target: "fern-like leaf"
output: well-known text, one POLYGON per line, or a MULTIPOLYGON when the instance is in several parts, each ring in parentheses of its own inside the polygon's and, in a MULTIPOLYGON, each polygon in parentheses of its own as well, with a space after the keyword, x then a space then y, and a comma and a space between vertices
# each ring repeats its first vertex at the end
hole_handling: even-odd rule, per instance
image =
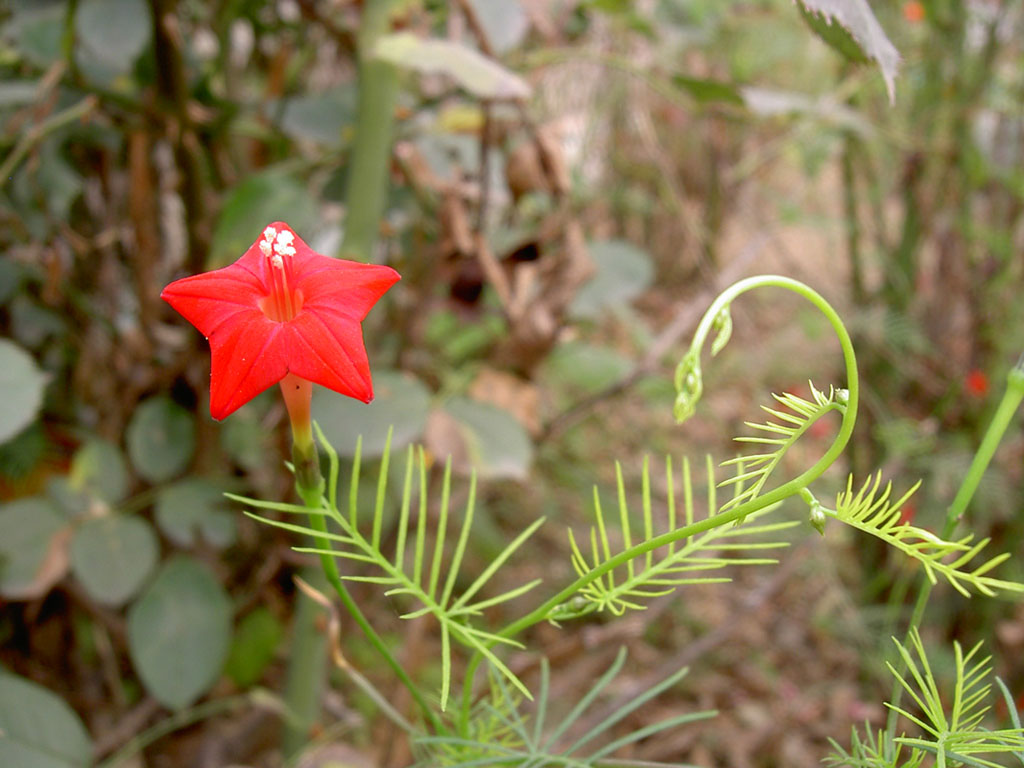
POLYGON ((566 768, 592 768, 609 763, 608 757, 621 748, 674 727, 716 716, 715 710, 682 714, 653 723, 595 747, 594 742, 605 738, 611 728, 637 709, 682 679, 688 671, 685 667, 637 695, 566 745, 566 735, 614 680, 623 667, 626 657, 625 649, 621 649, 611 666, 579 700, 560 722, 550 727, 547 719, 550 688, 550 673, 546 658, 542 660, 540 685, 531 719, 514 705, 516 697, 502 677, 492 677, 493 694, 477 706, 465 732, 455 736, 428 736, 417 740, 417 746, 424 754, 418 766, 434 768, 471 768, 507 765, 519 768, 543 768, 548 765, 566 768))
POLYGON ((1024 764, 1024 732, 1011 697, 999 680, 1013 717, 1014 729, 987 730, 982 722, 989 709, 988 701, 991 690, 989 657, 981 657, 981 643, 965 653, 959 643, 954 643, 954 677, 949 700, 944 700, 917 629, 913 628, 909 635, 909 647, 894 641, 906 672, 900 672, 891 662, 886 665, 916 706, 913 712, 907 707, 886 705, 905 717, 923 732, 924 736, 910 737, 904 734, 891 738, 883 731, 875 732, 866 724, 864 740, 854 728, 849 751, 832 741, 834 752, 825 762, 829 765, 846 768, 918 768, 928 756, 933 756, 936 767, 958 765, 976 768, 1003 768, 1003 764, 995 762, 985 756, 1011 754, 1024 764), (903 759, 903 748, 909 749, 909 755, 903 759))
POLYGON ((927 736, 916 738, 901 736, 893 741, 936 756, 937 766, 955 763, 982 768, 1001 768, 1000 764, 980 756, 988 754, 1012 754, 1019 757, 1024 749, 1024 729, 1017 727, 1011 729, 989 730, 982 727, 982 721, 989 708, 987 701, 991 691, 989 657, 979 658, 981 646, 980 642, 965 654, 958 642, 954 643, 955 675, 951 700, 947 705, 940 696, 939 688, 919 634, 915 628, 910 631, 910 649, 895 640, 898 651, 906 668, 906 673, 901 673, 889 662, 887 666, 917 706, 920 714, 915 714, 902 707, 886 704, 922 729, 927 736))
POLYGON ((970 564, 990 541, 985 539, 975 542, 972 534, 955 541, 946 541, 927 530, 902 521, 901 510, 919 486, 919 482, 897 500, 891 502, 892 489, 891 482, 881 487, 881 474, 877 473, 854 492, 853 477, 849 477, 845 491, 839 492, 834 512, 823 508, 825 514, 878 538, 921 563, 929 580, 934 584, 941 576, 962 594, 968 596, 971 588, 984 595, 994 596, 998 591, 1024 593, 1024 585, 990 577, 986 574, 1011 556, 1006 552, 975 565, 970 564))
MULTIPOLYGON (((669 544, 618 564, 585 586, 572 600, 557 607, 548 618, 552 621, 573 618, 597 611, 609 611, 615 615, 644 608, 644 600, 670 593, 681 585, 730 581, 730 577, 710 574, 731 565, 775 564, 775 559, 737 554, 742 550, 767 550, 789 546, 785 541, 752 541, 748 538, 780 531, 799 524, 796 520, 767 524, 716 527, 682 541, 669 544)), ((596 487, 594 492, 595 524, 589 531, 589 547, 581 546, 571 529, 569 535, 572 563, 577 574, 582 577, 600 568, 636 544, 653 541, 659 532, 656 528, 651 502, 649 464, 645 458, 642 475, 642 533, 637 534, 627 502, 621 466, 617 465, 618 525, 622 547, 613 545, 607 520, 596 487)), ((666 458, 667 501, 666 531, 676 530, 678 525, 692 525, 696 519, 689 461, 683 460, 682 520, 678 520, 672 461, 666 458)), ((709 487, 707 517, 715 515, 714 469, 709 457, 706 461, 709 487)), ((753 520, 774 509, 776 504, 750 515, 753 520)))
POLYGON ((357 504, 360 467, 360 443, 353 461, 348 514, 342 514, 337 505, 338 456, 317 427, 317 434, 329 459, 328 488, 319 510, 234 496, 235 500, 254 508, 292 514, 323 514, 337 524, 338 532, 322 534, 307 526, 248 512, 248 516, 269 525, 329 542, 330 548, 299 546, 296 551, 331 556, 363 566, 372 566, 373 573, 342 575, 345 580, 373 583, 385 587, 385 595, 410 599, 415 607, 400 616, 406 620, 430 614, 438 622, 441 634, 442 666, 441 709, 445 710, 451 688, 453 640, 482 655, 521 693, 530 698, 530 692, 492 649, 497 643, 522 647, 517 642, 475 627, 471 621, 487 608, 518 597, 539 584, 540 578, 494 596, 479 597, 490 579, 544 522, 540 518, 515 537, 459 596, 455 588, 471 532, 475 507, 475 476, 471 478, 465 510, 451 554, 445 557, 451 512, 451 462, 445 465, 436 527, 428 522, 427 463, 422 449, 408 448, 394 552, 384 553, 382 544, 383 514, 387 492, 390 451, 390 432, 381 462, 374 512, 369 528, 359 524, 357 504), (414 520, 411 501, 414 479, 418 479, 419 503, 414 520))
POLYGON ((883 728, 875 732, 870 725, 865 722, 865 735, 863 739, 856 728, 852 728, 851 745, 849 752, 835 741, 830 740, 834 752, 824 760, 824 764, 840 768, 920 768, 926 756, 924 750, 914 749, 908 750, 910 754, 904 754, 904 745, 892 741, 883 728))
POLYGON ((761 405, 763 410, 776 420, 763 423, 745 422, 746 426, 758 431, 753 435, 734 438, 738 442, 762 446, 761 453, 746 455, 722 462, 721 467, 736 466, 736 474, 720 483, 720 487, 732 486, 735 490, 734 496, 722 506, 720 511, 725 512, 757 497, 763 491, 769 477, 778 466, 786 452, 794 445, 813 423, 833 411, 842 411, 846 405, 838 396, 833 386, 825 393, 817 389, 808 381, 813 400, 807 400, 791 393, 773 394, 774 398, 785 410, 761 405))

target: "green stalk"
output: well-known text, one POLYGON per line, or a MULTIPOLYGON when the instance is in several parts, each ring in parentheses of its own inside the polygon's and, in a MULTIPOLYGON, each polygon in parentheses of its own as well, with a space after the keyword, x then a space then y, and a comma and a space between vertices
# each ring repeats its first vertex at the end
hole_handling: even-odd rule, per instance
MULTIPOLYGON (((1007 375, 1007 387, 968 470, 954 499, 947 511, 941 537, 948 541, 963 517, 997 448, 1024 398, 1024 354, 1007 375)), ((920 626, 933 585, 926 577, 922 582, 909 622, 908 631, 920 626)), ((887 733, 892 737, 895 733, 897 714, 894 708, 899 706, 903 691, 902 685, 895 680, 890 698, 891 707, 887 721, 887 733)))
MULTIPOLYGON (((496 634, 501 638, 509 638, 546 618, 552 610, 610 571, 657 548, 742 519, 754 512, 799 493, 834 463, 849 441, 856 420, 859 395, 859 379, 854 349, 848 333, 839 316, 828 302, 814 290, 800 282, 786 277, 768 275, 748 278, 736 283, 721 294, 708 309, 699 324, 688 354, 697 358, 713 328, 716 319, 739 295, 756 288, 773 286, 793 291, 813 304, 830 322, 839 340, 846 370, 848 396, 839 432, 828 450, 812 467, 793 479, 731 510, 663 534, 629 548, 578 578, 525 616, 511 623, 496 634)), ((463 722, 468 721, 472 699, 473 677, 483 657, 476 651, 468 663, 464 682, 461 712, 463 722)))
MULTIPOLYGON (((297 608, 293 622, 292 637, 285 687, 285 699, 290 716, 285 720, 282 748, 286 760, 295 756, 309 743, 311 731, 320 715, 320 708, 324 687, 326 664, 329 650, 327 634, 317 628, 318 620, 325 612, 310 597, 297 592, 297 608)), ((318 571, 310 571, 302 576, 317 588, 324 581, 318 571)))
POLYGON ((855 170, 855 154, 857 150, 857 139, 851 130, 844 133, 841 162, 844 213, 845 217, 846 249, 851 272, 852 294, 855 303, 862 306, 867 300, 864 278, 863 257, 861 247, 861 236, 855 170))
POLYGON ((993 456, 1021 403, 1024 398, 1024 355, 1015 367, 1010 370, 1007 376, 1007 387, 964 479, 951 505, 948 509, 943 530, 943 538, 948 538, 964 515, 971 500, 993 456))
MULTIPOLYGON (((426 719, 438 734, 445 732, 443 725, 418 688, 374 629, 350 594, 341 577, 335 557, 325 553, 333 548, 327 537, 317 536, 315 540, 317 548, 324 551, 320 558, 324 574, 345 608, 370 642, 410 693, 426 719)), ((321 510, 324 504, 322 496, 324 485, 318 463, 308 461, 308 456, 302 456, 305 469, 302 475, 305 482, 300 484, 297 477, 296 489, 305 506, 313 510, 321 510)), ((325 535, 328 531, 326 516, 312 513, 309 517, 313 530, 325 535)))
POLYGON ((390 30, 391 12, 397 5, 396 0, 368 0, 364 6, 357 43, 359 56, 356 131, 350 159, 344 236, 339 256, 365 262, 370 261, 386 202, 396 99, 398 91, 398 73, 395 65, 375 58, 374 51, 378 39, 390 30))

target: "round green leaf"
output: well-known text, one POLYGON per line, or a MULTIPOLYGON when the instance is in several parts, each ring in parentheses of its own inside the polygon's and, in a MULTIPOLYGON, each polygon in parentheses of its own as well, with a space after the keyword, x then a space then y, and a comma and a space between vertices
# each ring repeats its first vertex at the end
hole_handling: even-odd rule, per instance
POLYGON ((310 141, 329 146, 336 146, 342 144, 344 127, 352 125, 355 111, 355 90, 351 88, 320 94, 308 94, 289 98, 283 104, 283 111, 280 118, 281 129, 294 139, 310 141))
POLYGON ((171 541, 180 546, 192 546, 199 535, 208 543, 216 547, 226 547, 234 542, 236 534, 235 519, 233 514, 223 508, 225 488, 203 479, 187 479, 162 489, 157 496, 155 518, 161 530, 171 541))
MULTIPOLYGON (((39 349, 48 338, 56 337, 67 333, 67 323, 61 315, 37 303, 26 294, 22 294, 13 298, 9 307, 12 338, 28 349, 39 349)), ((37 172, 37 181, 41 187, 49 186, 43 178, 43 165, 47 162, 40 156, 40 166, 37 172)), ((62 195, 57 189, 51 189, 54 199, 50 199, 50 190, 47 194, 47 204, 53 206, 62 195)))
POLYGON ((97 497, 110 504, 114 504, 123 499, 128 492, 130 479, 127 465, 119 448, 110 442, 93 438, 83 445, 74 455, 69 476, 69 487, 73 492, 97 497))
POLYGON ((28 62, 44 70, 61 57, 61 40, 66 9, 62 3, 25 3, 13 10, 13 15, 8 26, 10 44, 15 46, 28 62))
POLYGON ((44 388, 47 378, 38 368, 30 355, 14 343, 5 339, 0 339, 0 443, 5 442, 17 434, 35 419, 41 407, 44 388))
POLYGON ((0 476, 16 487, 20 482, 29 480, 31 473, 40 468, 41 462, 51 454, 52 445, 40 420, 37 420, 0 447, 0 476))
POLYGON ((46 593, 55 581, 63 575, 66 563, 66 537, 63 533, 67 521, 47 500, 40 498, 28 498, 0 506, 0 595, 9 599, 30 599, 46 593))
POLYGON ((90 496, 81 490, 74 488, 68 475, 59 475, 48 478, 46 486, 46 497, 60 511, 67 517, 72 518, 78 517, 89 510, 91 502, 90 496))
POLYGON ((625 241, 609 240, 588 243, 589 253, 596 270, 594 276, 580 288, 571 305, 571 312, 575 317, 594 318, 606 309, 623 305, 633 300, 651 285, 655 273, 650 257, 646 252, 625 241))
POLYGON ((88 593, 99 602, 116 607, 122 605, 139 590, 154 568, 158 558, 158 541, 150 525, 138 517, 118 515, 90 519, 77 528, 71 542, 71 569, 88 593))
POLYGON ((143 0, 80 0, 75 19, 79 42, 85 53, 113 70, 122 71, 129 69, 149 41, 152 27, 148 3, 143 0))
POLYGON ((463 442, 462 448, 471 466, 482 479, 512 478, 521 479, 526 477, 533 454, 532 442, 520 422, 510 413, 496 406, 463 397, 454 397, 445 402, 443 411, 454 419, 463 442))
POLYGON ((271 435, 262 424, 254 412, 243 407, 222 424, 218 434, 221 447, 233 461, 246 470, 253 471, 263 466, 268 454, 266 449, 271 435))
POLYGON ((430 393, 418 379, 396 371, 377 371, 373 377, 375 399, 369 405, 322 388, 313 397, 312 414, 330 442, 341 455, 353 457, 358 436, 362 435, 362 457, 367 458, 379 457, 383 452, 389 427, 394 427, 392 450, 408 444, 422 434, 426 421, 430 400, 430 393))
POLYGON ((20 289, 26 278, 26 271, 24 267, 13 260, 0 260, 0 306, 5 305, 14 297, 20 294, 20 289))
POLYGON ((544 364, 544 371, 554 382, 563 384, 577 395, 581 393, 590 394, 597 392, 619 380, 628 373, 631 367, 630 361, 611 348, 580 341, 572 341, 556 347, 544 364))
POLYGON ((92 750, 90 739, 79 717, 64 701, 46 688, 17 676, 0 673, 0 765, 12 768, 85 768, 91 764, 92 750))
POLYGON ((273 169, 249 176, 232 190, 226 199, 215 227, 207 266, 211 269, 225 266, 237 260, 254 242, 269 223, 280 220, 288 222, 299 235, 312 229, 317 220, 317 202, 310 194, 305 185, 292 175, 282 171, 273 169))
POLYGON ((191 558, 177 557, 166 562, 148 588, 128 612, 129 651, 134 665, 146 689, 161 703, 172 709, 181 709, 191 704, 211 687, 218 677, 229 647, 231 632, 231 604, 225 591, 206 567, 191 558))
POLYGON ((195 439, 193 419, 189 412, 166 397, 158 396, 147 399, 134 412, 126 432, 128 453, 134 467, 141 476, 153 483, 164 482, 181 473, 191 460, 195 445, 195 439))
POLYGON ((231 650, 225 668, 225 673, 240 687, 245 688, 253 685, 260 679, 266 666, 271 662, 283 635, 281 624, 266 607, 258 607, 242 619, 237 628, 231 650))
MULTIPOLYGON (((45 195, 46 207, 51 215, 63 219, 69 217, 72 204, 81 194, 85 186, 83 177, 75 167, 68 162, 56 142, 47 142, 41 146, 38 156, 39 164, 36 174, 36 183, 45 195)), ((64 332, 67 322, 63 316, 55 312, 50 312, 45 321, 48 331, 64 332)))

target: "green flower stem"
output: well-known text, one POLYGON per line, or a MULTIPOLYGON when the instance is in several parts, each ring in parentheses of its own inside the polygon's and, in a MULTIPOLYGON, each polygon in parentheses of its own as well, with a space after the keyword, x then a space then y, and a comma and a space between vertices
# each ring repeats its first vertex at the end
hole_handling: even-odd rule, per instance
MULTIPOLYGON (((850 439, 856 419, 859 394, 859 380, 856 359, 851 339, 838 314, 822 296, 801 282, 781 276, 767 275, 748 278, 736 283, 722 293, 707 310, 699 324, 687 356, 699 360, 699 355, 719 316, 740 295, 755 288, 776 287, 795 292, 815 306, 831 324, 839 340, 846 370, 848 395, 839 432, 826 453, 810 468, 795 478, 759 496, 728 511, 663 534, 624 550, 574 581, 521 619, 512 622, 496 634, 501 638, 509 638, 544 620, 552 610, 610 571, 657 548, 742 519, 752 513, 797 494, 817 478, 837 459, 850 439)), ((483 658, 479 651, 469 659, 464 682, 461 715, 464 722, 468 721, 471 706, 474 675, 483 658)))
MULTIPOLYGON (((327 635, 318 628, 318 621, 326 612, 307 595, 299 593, 296 597, 297 605, 292 627, 291 651, 289 655, 284 694, 289 716, 285 718, 282 748, 285 758, 292 758, 299 754, 309 743, 311 732, 320 715, 325 679, 325 672, 329 649, 327 635)), ((319 587, 324 578, 319 572, 311 569, 304 574, 304 578, 319 587)))
MULTIPOLYGON (((997 448, 1024 398, 1024 354, 1007 375, 1007 387, 978 449, 952 503, 947 511, 941 537, 946 540, 950 539, 966 511, 997 448)), ((912 611, 908 627, 908 633, 921 624, 933 585, 928 579, 924 578, 912 611)), ((895 734, 898 714, 895 708, 899 706, 904 689, 897 679, 894 683, 890 700, 891 705, 887 721, 887 731, 891 738, 895 734)))
POLYGON ((306 505, 319 509, 319 501, 323 494, 325 486, 320 470, 318 452, 315 444, 310 437, 308 441, 300 439, 298 431, 293 439, 292 454, 293 468, 295 479, 296 489, 306 505), (310 504, 309 499, 315 500, 314 504, 310 504))
POLYGON ((374 57, 378 38, 390 31, 391 15, 398 3, 394 0, 368 0, 364 5, 358 37, 359 58, 356 133, 352 149, 346 200, 346 216, 340 256, 365 262, 370 261, 386 202, 395 108, 398 91, 398 71, 394 65, 374 57))
MULTIPOLYGON (((379 652, 389 666, 410 693, 426 719, 438 734, 446 732, 443 725, 418 688, 374 629, 350 594, 339 572, 335 557, 325 553, 333 547, 327 537, 317 536, 315 540, 317 548, 325 551, 320 556, 322 568, 328 581, 338 595, 343 605, 375 649, 379 652)), ((319 463, 315 460, 303 475, 306 482, 299 484, 300 474, 296 473, 296 489, 306 507, 317 511, 326 507, 323 498, 324 481, 319 469, 319 463)), ((309 517, 312 528, 322 535, 328 533, 326 516, 312 513, 309 517)))

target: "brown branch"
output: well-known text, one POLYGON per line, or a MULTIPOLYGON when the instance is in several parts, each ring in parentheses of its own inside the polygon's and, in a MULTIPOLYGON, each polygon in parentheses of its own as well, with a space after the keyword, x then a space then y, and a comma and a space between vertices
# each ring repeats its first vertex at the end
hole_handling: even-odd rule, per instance
POLYGON ((354 33, 337 24, 318 9, 314 0, 296 0, 303 17, 323 27, 335 41, 344 53, 355 56, 357 49, 354 33))
POLYGON ((484 233, 486 226, 487 212, 490 200, 490 187, 489 183, 490 171, 490 153, 493 131, 493 121, 492 106, 490 100, 484 100, 481 105, 483 113, 483 123, 481 128, 479 168, 478 173, 480 189, 479 203, 477 210, 476 230, 480 233, 484 233))
POLYGON ((202 144, 196 132, 189 106, 189 93, 182 48, 182 35, 179 21, 176 15, 178 0, 150 0, 153 23, 153 38, 158 90, 162 99, 170 109, 172 116, 168 126, 169 137, 175 148, 176 161, 182 176, 181 195, 186 215, 188 243, 188 268, 190 272, 201 272, 204 266, 209 243, 208 220, 209 207, 205 198, 203 181, 202 144))
POLYGON ((148 696, 143 699, 130 710, 109 730, 99 733, 94 743, 93 756, 98 759, 109 755, 129 742, 135 735, 143 730, 154 716, 161 711, 161 705, 153 698, 148 696))
POLYGON ((495 58, 495 53, 494 48, 490 41, 485 28, 475 8, 469 0, 457 0, 457 3, 466 20, 469 27, 477 41, 482 53, 489 58, 495 58))

